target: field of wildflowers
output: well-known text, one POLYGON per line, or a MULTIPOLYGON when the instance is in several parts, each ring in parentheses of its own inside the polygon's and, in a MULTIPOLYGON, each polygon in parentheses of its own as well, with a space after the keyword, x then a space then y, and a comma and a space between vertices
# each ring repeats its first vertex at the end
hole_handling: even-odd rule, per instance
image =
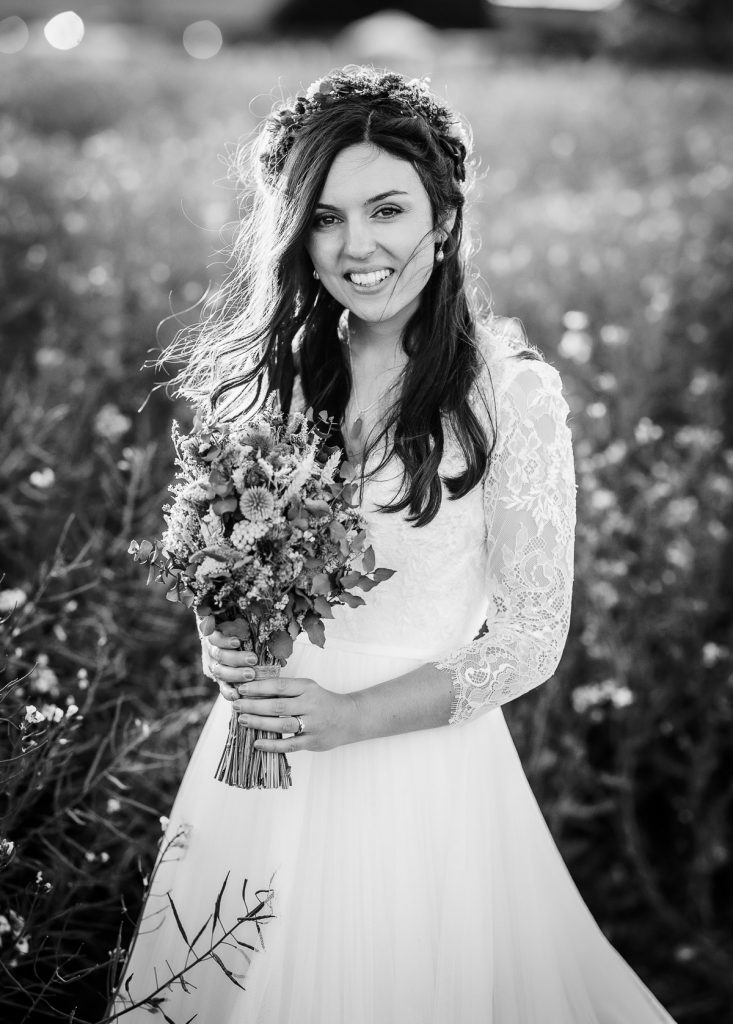
MULTIPOLYGON (((605 62, 500 60, 478 51, 456 57, 447 44, 432 80, 472 122, 485 176, 476 194, 477 262, 497 313, 517 316, 562 375, 571 409, 579 488, 575 595, 570 637, 556 678, 505 710, 531 782, 576 883, 604 931, 681 1024, 721 1024, 731 1020, 732 866, 733 591, 733 95, 725 75, 690 69, 647 72, 605 62)), ((286 94, 351 56, 323 45, 246 48, 195 65, 173 50, 144 41, 124 56, 18 56, 0 83, 0 405, 0 628, 1 650, 0 1003, 5 1021, 99 1020, 122 950, 128 945, 170 805, 216 689, 201 673, 198 640, 190 612, 149 591, 126 553, 131 537, 156 535, 172 467, 169 420, 187 421, 187 410, 154 391, 152 372, 139 369, 153 348, 196 314, 194 306, 223 270, 219 256, 237 207, 218 155, 269 110, 276 71, 286 94)))

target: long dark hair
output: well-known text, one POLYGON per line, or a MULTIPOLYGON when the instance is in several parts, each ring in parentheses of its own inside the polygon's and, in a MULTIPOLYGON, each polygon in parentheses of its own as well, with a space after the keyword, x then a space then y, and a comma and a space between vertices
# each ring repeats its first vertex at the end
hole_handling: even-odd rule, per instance
MULTIPOLYGON (((404 466, 402 487, 393 502, 378 507, 387 514, 409 510, 408 520, 418 527, 429 523, 440 509, 443 482, 452 501, 461 498, 483 479, 497 437, 484 389, 477 389, 492 428, 490 439, 469 397, 484 369, 491 380, 477 337, 478 296, 467 278, 463 212, 466 194, 455 161, 460 136, 437 130, 425 117, 411 115, 387 96, 350 95, 306 118, 290 144, 275 182, 262 175, 262 154, 269 141, 266 125, 255 142, 239 147, 235 154, 234 171, 244 184, 242 219, 232 248, 233 270, 221 291, 209 300, 207 313, 194 331, 183 329, 162 358, 185 356, 187 364, 173 382, 180 393, 221 416, 249 417, 275 389, 286 413, 291 407, 295 374, 299 371, 306 407, 326 411, 340 425, 352 387, 351 373, 337 334, 343 309, 314 277, 305 245, 333 158, 347 147, 367 142, 413 165, 428 195, 436 228, 455 210, 454 224, 443 246, 444 256, 421 293, 419 306, 403 329, 401 342, 408 359, 402 378, 400 398, 391 409, 378 435, 370 439, 363 462, 391 436, 381 460, 366 477, 381 470, 394 452, 404 466), (438 471, 446 443, 443 415, 461 451, 465 467, 456 477, 441 479, 438 471)), ((346 448, 339 426, 334 442, 346 448)))

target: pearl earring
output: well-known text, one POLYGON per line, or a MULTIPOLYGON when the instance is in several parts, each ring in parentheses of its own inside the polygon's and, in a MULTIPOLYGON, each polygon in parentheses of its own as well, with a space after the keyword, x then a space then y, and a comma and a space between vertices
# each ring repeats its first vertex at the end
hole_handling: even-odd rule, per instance
POLYGON ((443 262, 445 257, 442 246, 442 242, 436 254, 435 260, 439 264, 443 262))
POLYGON ((320 281, 320 276, 317 271, 314 268, 313 273, 313 277, 316 281, 320 281))

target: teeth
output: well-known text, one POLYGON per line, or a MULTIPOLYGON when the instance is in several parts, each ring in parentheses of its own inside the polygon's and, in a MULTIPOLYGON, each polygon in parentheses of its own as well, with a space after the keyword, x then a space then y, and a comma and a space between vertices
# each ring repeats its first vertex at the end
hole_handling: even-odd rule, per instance
POLYGON ((356 284, 362 286, 373 286, 380 283, 392 274, 392 270, 386 269, 366 274, 352 273, 348 275, 351 281, 356 284))

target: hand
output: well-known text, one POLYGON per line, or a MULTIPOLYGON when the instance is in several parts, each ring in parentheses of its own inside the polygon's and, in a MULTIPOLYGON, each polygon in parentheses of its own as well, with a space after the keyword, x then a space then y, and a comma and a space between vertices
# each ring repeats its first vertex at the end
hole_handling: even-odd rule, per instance
POLYGON ((299 727, 296 714, 303 718, 304 732, 285 738, 258 740, 254 746, 265 751, 288 753, 303 749, 325 751, 356 741, 357 706, 354 694, 329 691, 310 678, 272 677, 241 684, 238 689, 242 696, 234 701, 234 707, 241 713, 239 719, 244 724, 264 731, 296 733, 299 727))
POLYGON ((238 635, 232 635, 227 632, 227 628, 234 630, 236 634, 240 634, 239 624, 247 625, 240 619, 222 624, 221 628, 206 636, 201 635, 200 628, 201 617, 197 609, 198 625, 202 648, 202 665, 204 674, 218 684, 221 695, 226 699, 232 701, 238 697, 236 686, 255 677, 252 668, 257 662, 256 655, 251 651, 241 650, 238 635))

